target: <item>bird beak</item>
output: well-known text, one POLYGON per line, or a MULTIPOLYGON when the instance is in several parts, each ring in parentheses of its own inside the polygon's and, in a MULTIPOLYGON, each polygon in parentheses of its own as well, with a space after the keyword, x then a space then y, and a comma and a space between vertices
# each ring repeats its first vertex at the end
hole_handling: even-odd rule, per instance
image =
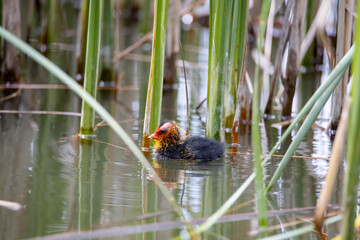
POLYGON ((154 140, 158 138, 155 136, 155 133, 151 135, 150 134, 149 139, 153 139, 154 140))
POLYGON ((149 139, 155 140, 159 139, 159 130, 160 132, 159 128, 159 126, 154 133, 149 136, 149 139))

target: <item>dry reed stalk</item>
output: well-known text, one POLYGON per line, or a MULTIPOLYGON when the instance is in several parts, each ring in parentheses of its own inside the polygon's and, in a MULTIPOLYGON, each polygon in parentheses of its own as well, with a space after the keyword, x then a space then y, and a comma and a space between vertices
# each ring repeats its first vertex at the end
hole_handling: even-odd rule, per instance
MULTIPOLYGON (((237 98, 236 108, 234 117, 234 121, 232 129, 232 134, 233 144, 238 144, 239 125, 244 123, 248 118, 248 110, 247 108, 248 104, 248 100, 246 96, 246 88, 245 86, 247 81, 246 80, 246 64, 248 52, 247 39, 245 42, 244 51, 244 55, 242 60, 242 64, 239 82, 237 92, 236 94, 237 98)), ((251 86, 251 82, 250 80, 250 84, 251 86)), ((252 93, 251 91, 251 95, 252 97, 252 93)), ((252 86, 251 89, 252 91, 252 86)))
MULTIPOLYGON (((20 51, 10 43, 2 39, 1 42, 1 77, 0 82, 7 83, 11 83, 18 82, 20 78, 21 66, 20 51)), ((6 29, 11 32, 18 37, 21 38, 20 7, 20 2, 11 0, 2 0, 2 26, 6 29)))
POLYGON ((265 112, 264 110, 265 116, 267 115, 271 115, 272 105, 274 93, 277 81, 281 72, 281 67, 283 55, 286 45, 288 41, 290 29, 290 24, 289 20, 290 14, 294 4, 294 0, 289 0, 285 13, 284 17, 283 26, 283 33, 280 39, 279 45, 276 54, 274 72, 272 76, 270 84, 269 95, 267 103, 265 107, 265 112))
POLYGON ((325 25, 322 23, 326 21, 326 17, 331 5, 331 1, 322 1, 320 6, 314 19, 308 31, 301 44, 300 56, 300 60, 301 62, 314 39, 318 29, 319 29, 325 25))
MULTIPOLYGON (((115 0, 115 14, 114 33, 114 52, 113 54, 120 52, 120 16, 121 4, 121 0, 115 0)), ((114 83, 115 81, 115 86, 117 86, 121 79, 121 74, 119 70, 119 65, 118 61, 113 61, 114 66, 115 76, 114 83)))
POLYGON ((291 117, 293 99, 295 92, 296 88, 296 84, 300 61, 299 63, 300 47, 301 31, 303 19, 303 15, 306 9, 307 1, 295 1, 293 12, 293 21, 291 27, 290 37, 289 41, 288 58, 286 72, 286 76, 283 78, 281 78, 285 89, 283 97, 284 97, 282 115, 282 119, 287 119, 291 117))
MULTIPOLYGON (((340 61, 345 54, 350 48, 351 44, 352 36, 353 18, 351 13, 346 10, 345 5, 354 8, 354 0, 347 0, 345 1, 339 1, 338 6, 338 16, 337 33, 336 56, 336 65, 340 61)), ((340 119, 341 112, 344 106, 345 101, 347 84, 349 79, 349 70, 347 70, 342 79, 342 82, 336 88, 333 95, 332 99, 331 116, 330 128, 333 132, 337 129, 340 119)))
POLYGON ((7 208, 11 210, 16 211, 20 210, 22 207, 22 205, 16 202, 12 202, 8 201, 0 200, 0 206, 3 207, 7 208))
POLYGON ((323 235, 322 231, 323 223, 331 196, 338 170, 339 163, 341 159, 341 154, 342 154, 345 141, 348 120, 348 116, 350 104, 350 101, 348 101, 345 108, 341 115, 341 118, 339 124, 338 130, 334 141, 329 163, 329 166, 327 174, 325 178, 325 183, 322 188, 320 195, 317 202, 317 207, 314 218, 315 228, 320 235, 323 235))
POLYGON ((168 14, 168 26, 166 34, 165 52, 164 71, 164 84, 174 84, 176 77, 176 59, 179 52, 180 32, 180 0, 172 0, 169 5, 168 14))
MULTIPOLYGON (((150 40, 153 35, 153 32, 151 31, 146 34, 140 39, 136 42, 127 48, 120 52, 114 57, 113 61, 119 61, 126 56, 135 50, 139 47, 146 42, 150 40)), ((200 0, 198 1, 193 3, 189 6, 180 11, 180 16, 182 16, 188 13, 189 13, 199 6, 205 2, 205 0, 200 0)))
POLYGON ((272 1, 270 8, 269 15, 267 23, 266 34, 264 48, 264 57, 266 60, 265 62, 264 60, 263 77, 263 85, 264 93, 262 97, 265 100, 261 101, 261 106, 265 105, 268 103, 266 102, 269 96, 269 92, 268 89, 270 89, 270 71, 272 43, 273 29, 275 13, 275 1, 272 1))
POLYGON ((75 51, 77 62, 77 74, 80 74, 77 78, 77 80, 83 80, 85 65, 87 34, 88 17, 89 13, 89 1, 82 1, 81 9, 77 28, 76 50, 75 51), (79 76, 82 76, 81 79, 79 76))

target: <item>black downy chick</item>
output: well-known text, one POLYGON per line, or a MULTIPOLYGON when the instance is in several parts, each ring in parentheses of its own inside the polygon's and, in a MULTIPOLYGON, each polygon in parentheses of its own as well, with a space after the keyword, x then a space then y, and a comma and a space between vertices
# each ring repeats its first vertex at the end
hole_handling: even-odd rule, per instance
POLYGON ((157 156, 163 158, 177 159, 181 159, 210 160, 214 160, 218 158, 223 156, 224 152, 224 144, 220 142, 210 139, 202 137, 196 136, 192 137, 188 137, 184 139, 181 136, 181 130, 176 122, 166 122, 157 128, 157 130, 148 138, 155 140, 155 152, 157 156))

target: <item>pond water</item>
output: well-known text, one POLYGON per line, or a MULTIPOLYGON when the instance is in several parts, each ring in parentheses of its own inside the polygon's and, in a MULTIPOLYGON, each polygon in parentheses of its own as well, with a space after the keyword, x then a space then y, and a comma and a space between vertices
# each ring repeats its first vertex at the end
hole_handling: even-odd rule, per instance
MULTIPOLYGON (((119 239, 169 239, 187 232, 153 180, 127 147, 107 125, 102 124, 98 127, 93 141, 79 143, 77 136, 80 117, 75 115, 59 115, 63 112, 79 113, 81 109, 81 100, 68 89, 36 89, 23 89, 15 98, 1 102, 0 107, 4 110, 17 110, 21 112, 0 114, 0 199, 20 203, 22 207, 17 212, 0 206, 0 239, 18 239, 66 233, 70 234, 60 235, 58 239, 77 239, 72 234, 85 231, 84 238, 119 239), (100 229, 109 229, 108 235, 94 235, 100 229), (58 111, 45 114, 39 111, 58 111)), ((232 148, 230 134, 226 135, 226 155, 221 159, 207 163, 192 163, 176 160, 156 160, 151 153, 144 153, 176 200, 198 224, 217 210, 253 172, 250 125, 241 127, 238 147, 232 148)), ((311 217, 327 170, 332 141, 323 128, 327 126, 328 113, 324 112, 302 143, 287 167, 268 196, 269 224, 271 234, 289 231, 307 223, 307 218, 311 217)), ((149 62, 126 59, 120 63, 120 72, 124 74, 118 90, 99 90, 97 99, 102 103, 140 147, 141 141, 144 108, 149 68, 149 62)), ((188 67, 191 111, 190 135, 204 135, 205 107, 195 112, 195 108, 206 96, 207 68, 207 29, 199 26, 194 29, 183 32, 185 60, 198 63, 188 67)), ((258 237, 254 185, 251 185, 221 221, 202 235, 203 239, 254 239, 258 237)), ((178 83, 164 90, 162 119, 179 121, 180 126, 185 127, 186 109, 182 68, 178 67, 178 83)), ((270 125, 280 121, 276 118, 261 125, 263 152, 267 153, 280 137, 285 128, 270 125)), ((25 83, 60 83, 29 59, 23 73, 25 83)), ((314 73, 302 77, 295 103, 299 109, 310 95, 309 90, 314 88, 314 73)), ((64 68, 67 61, 74 58, 74 52, 55 48, 51 49, 52 59, 64 68)), ((266 181, 270 179, 282 157, 273 157, 264 170, 266 181)), ((331 203, 338 204, 341 199, 342 170, 340 170, 331 203)), ((326 230, 332 238, 339 232, 339 226, 334 224, 326 230)), ((275 153, 281 155, 291 142, 291 137, 275 153)), ((312 233, 298 239, 317 239, 316 234, 312 233)), ((135 41, 134 35, 129 37, 123 47, 135 41)), ((140 49, 141 53, 150 55, 146 45, 140 49)))

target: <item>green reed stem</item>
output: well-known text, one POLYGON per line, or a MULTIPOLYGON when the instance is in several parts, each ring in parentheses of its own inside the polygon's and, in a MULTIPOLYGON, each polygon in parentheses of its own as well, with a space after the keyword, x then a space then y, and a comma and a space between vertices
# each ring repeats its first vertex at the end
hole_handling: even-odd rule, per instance
MULTIPOLYGON (((209 53, 208 68, 208 77, 210 77, 211 73, 211 66, 212 60, 211 62, 212 57, 213 41, 212 42, 213 37, 214 19, 214 14, 216 5, 216 1, 212 0, 210 0, 209 9, 209 48, 208 55, 209 53)), ((208 84, 207 91, 207 96, 211 95, 210 94, 210 87, 208 84)), ((207 104, 209 104, 208 102, 208 98, 207 100, 207 104)))
POLYGON ((48 17, 47 33, 46 40, 47 40, 46 44, 48 49, 50 48, 50 45, 54 43, 54 41, 56 33, 56 29, 59 16, 56 14, 58 13, 57 10, 60 5, 60 3, 56 1, 49 1, 48 4, 48 8, 47 19, 48 17))
POLYGON ((221 139, 221 131, 223 115, 223 92, 225 79, 227 70, 226 68, 228 56, 227 56, 230 32, 230 21, 232 5, 232 1, 228 0, 216 1, 216 6, 213 10, 214 5, 214 1, 210 1, 212 16, 209 18, 213 21, 210 24, 212 29, 209 38, 210 45, 209 46, 210 55, 209 60, 208 93, 207 102, 207 113, 206 136, 212 138, 217 139, 221 139))
MULTIPOLYGON (((90 0, 89 11, 88 27, 87 38, 86 55, 85 66, 85 76, 84 87, 87 92, 96 99, 96 93, 98 81, 99 65, 100 48, 101 40, 101 25, 103 6, 103 1, 90 0)), ((82 108, 82 113, 80 127, 80 134, 85 135, 92 135, 94 131, 94 126, 95 118, 94 120, 95 113, 94 109, 85 101, 83 99, 82 108)))
POLYGON ((164 61, 165 45, 167 22, 168 8, 169 0, 154 0, 154 12, 153 35, 152 50, 150 71, 147 96, 146 106, 144 120, 144 125, 142 147, 149 147, 149 141, 148 137, 151 133, 155 131, 160 122, 161 111, 162 101, 163 79, 164 69, 164 61))
MULTIPOLYGON (((355 51, 353 69, 353 79, 350 102, 350 108, 348 124, 347 149, 347 166, 344 178, 344 185, 342 205, 343 207, 343 216, 341 232, 341 239, 355 239, 354 227, 354 223, 357 205, 357 197, 359 181, 360 167, 360 94, 360 20, 359 16, 356 20, 355 35, 355 51)), ((360 12, 360 5, 358 4, 357 11, 358 17, 360 12)))
POLYGON ((237 85, 240 75, 242 65, 242 61, 244 53, 245 44, 247 31, 247 1, 235 0, 233 10, 232 17, 231 38, 229 52, 229 62, 227 79, 226 83, 224 111, 225 111, 225 128, 232 128, 233 124, 236 106, 237 99, 236 98, 237 85))
MULTIPOLYGON (((261 146, 260 125, 260 97, 261 91, 262 79, 260 79, 260 72, 259 63, 257 63, 255 68, 254 85, 254 92, 252 108, 252 148, 254 152, 254 165, 255 179, 256 199, 256 203, 258 215, 258 222, 260 230, 260 234, 267 229, 266 201, 264 182, 263 173, 262 161, 261 157, 262 151, 261 146)), ((260 16, 260 20, 259 31, 257 41, 257 54, 259 60, 262 49, 263 40, 265 33, 266 23, 269 13, 271 2, 271 0, 263 0, 260 16)))

